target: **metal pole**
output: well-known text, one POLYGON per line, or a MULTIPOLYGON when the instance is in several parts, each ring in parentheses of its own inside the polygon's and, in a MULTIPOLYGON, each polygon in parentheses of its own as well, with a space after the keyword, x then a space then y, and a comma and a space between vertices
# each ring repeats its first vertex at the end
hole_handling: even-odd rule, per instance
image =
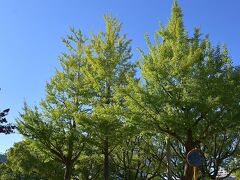
POLYGON ((197 180, 197 175, 196 170, 197 172, 197 167, 195 166, 193 167, 194 173, 194 180, 197 180))

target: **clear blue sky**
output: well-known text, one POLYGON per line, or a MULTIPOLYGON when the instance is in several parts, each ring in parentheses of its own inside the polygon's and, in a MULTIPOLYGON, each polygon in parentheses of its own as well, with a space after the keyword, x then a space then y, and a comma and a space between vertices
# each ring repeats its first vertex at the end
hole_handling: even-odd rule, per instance
MULTIPOLYGON (((139 55, 136 47, 146 48, 144 37, 145 32, 151 36, 159 27, 159 22, 166 24, 169 17, 172 0, 76 0, 2 0, 0 6, 0 60, 1 64, 0 79, 0 86, 2 90, 0 92, 0 110, 10 107, 11 110, 8 116, 8 120, 14 123, 25 101, 32 105, 37 104, 44 96, 44 92, 45 84, 54 73, 56 67, 59 67, 58 56, 66 50, 61 42, 61 38, 68 34, 70 26, 81 29, 84 34, 90 34, 104 29, 103 14, 111 12, 113 15, 118 17, 123 24, 122 32, 127 33, 127 37, 133 39, 132 46, 135 60, 139 55)), ((179 3, 183 10, 185 25, 190 34, 195 26, 200 27, 203 34, 209 34, 210 38, 214 45, 225 42, 235 65, 240 65, 240 53, 239 49, 240 45, 240 0, 193 0, 189 1, 185 0, 179 0, 179 3)), ((21 140, 21 136, 17 133, 12 135, 0 135, 0 152, 4 152, 7 148, 11 147, 14 142, 21 140)))

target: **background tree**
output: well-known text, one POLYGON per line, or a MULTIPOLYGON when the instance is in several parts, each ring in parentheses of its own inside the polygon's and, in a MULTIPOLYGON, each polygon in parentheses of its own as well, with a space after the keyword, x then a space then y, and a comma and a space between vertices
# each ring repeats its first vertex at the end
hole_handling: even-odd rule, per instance
POLYGON ((54 160, 48 159, 40 152, 32 148, 30 143, 26 141, 20 141, 22 142, 15 143, 14 146, 7 151, 7 161, 4 165, 3 169, 5 169, 5 173, 1 173, 2 177, 1 179, 4 179, 4 177, 8 177, 11 179, 45 179, 50 179, 54 180, 61 179, 63 175, 64 172, 63 167, 60 163, 56 163, 54 160))

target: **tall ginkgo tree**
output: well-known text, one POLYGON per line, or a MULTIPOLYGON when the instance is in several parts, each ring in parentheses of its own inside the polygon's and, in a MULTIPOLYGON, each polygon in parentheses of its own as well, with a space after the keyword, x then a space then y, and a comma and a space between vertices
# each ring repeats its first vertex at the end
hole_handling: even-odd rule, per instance
POLYGON ((184 170, 184 175, 180 178, 186 180, 191 180, 193 176, 193 169, 186 161, 186 156, 189 151, 195 148, 202 148, 204 144, 220 133, 226 130, 239 131, 239 107, 240 109, 239 79, 234 76, 234 69, 225 46, 219 47, 215 47, 211 46, 208 36, 202 39, 200 35, 199 29, 195 29, 193 37, 189 37, 184 26, 182 12, 176 1, 174 1, 170 18, 166 27, 161 26, 159 30, 155 34, 155 42, 153 45, 147 35, 146 38, 147 44, 149 49, 147 53, 142 52, 142 56, 140 64, 140 69, 142 76, 142 83, 129 86, 132 91, 128 95, 128 99, 127 103, 133 114, 136 114, 136 122, 145 129, 152 129, 166 135, 181 144, 184 153, 181 160, 186 166, 181 168, 184 170))
POLYGON ((110 162, 109 158, 111 153, 121 140, 122 128, 124 125, 125 120, 121 114, 123 108, 122 104, 125 98, 118 94, 120 89, 128 85, 128 77, 133 77, 135 72, 132 64, 130 61, 131 56, 130 40, 126 40, 126 35, 120 33, 121 27, 121 23, 119 23, 117 18, 111 16, 104 16, 105 24, 105 32, 102 31, 91 37, 87 52, 85 71, 85 81, 88 82, 89 87, 88 87, 91 92, 90 105, 92 107, 91 118, 88 122, 88 126, 92 139, 93 145, 97 147, 102 153, 104 158, 103 167, 104 173, 103 171, 104 179, 106 180, 110 178, 110 162))

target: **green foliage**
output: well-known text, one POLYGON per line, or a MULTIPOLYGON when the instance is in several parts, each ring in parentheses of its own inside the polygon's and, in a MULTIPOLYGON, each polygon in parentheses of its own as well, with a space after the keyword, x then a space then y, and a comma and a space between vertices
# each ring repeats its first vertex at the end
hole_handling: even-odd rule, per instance
POLYGON ((77 179, 90 180, 90 179, 92 180, 103 179, 102 168, 103 170, 103 163, 102 163, 104 159, 103 155, 101 155, 101 153, 97 148, 92 146, 93 145, 89 145, 87 146, 86 147, 84 153, 80 156, 75 166, 75 172, 74 174, 77 179))
POLYGON ((238 178, 240 178, 240 170, 237 170, 235 174, 234 175, 238 178))
POLYGON ((3 180, 13 180, 15 177, 15 175, 10 168, 9 169, 5 163, 1 163, 0 166, 1 171, 0 175, 0 179, 3 180))
POLYGON ((47 159, 42 154, 42 153, 32 148, 30 143, 26 141, 20 141, 22 142, 15 143, 14 146, 7 151, 7 162, 1 165, 2 167, 1 179, 16 179, 20 178, 27 179, 50 179, 55 180, 60 179, 63 175, 64 169, 63 171, 63 166, 57 162, 53 161, 55 160, 47 159))
POLYGON ((161 137, 154 134, 146 134, 142 135, 136 135, 133 137, 125 137, 121 145, 114 150, 112 155, 112 159, 114 163, 117 168, 116 170, 119 177, 123 179, 146 179, 163 178, 164 172, 166 169, 166 165, 162 162, 165 161, 165 141, 161 139, 161 137))

